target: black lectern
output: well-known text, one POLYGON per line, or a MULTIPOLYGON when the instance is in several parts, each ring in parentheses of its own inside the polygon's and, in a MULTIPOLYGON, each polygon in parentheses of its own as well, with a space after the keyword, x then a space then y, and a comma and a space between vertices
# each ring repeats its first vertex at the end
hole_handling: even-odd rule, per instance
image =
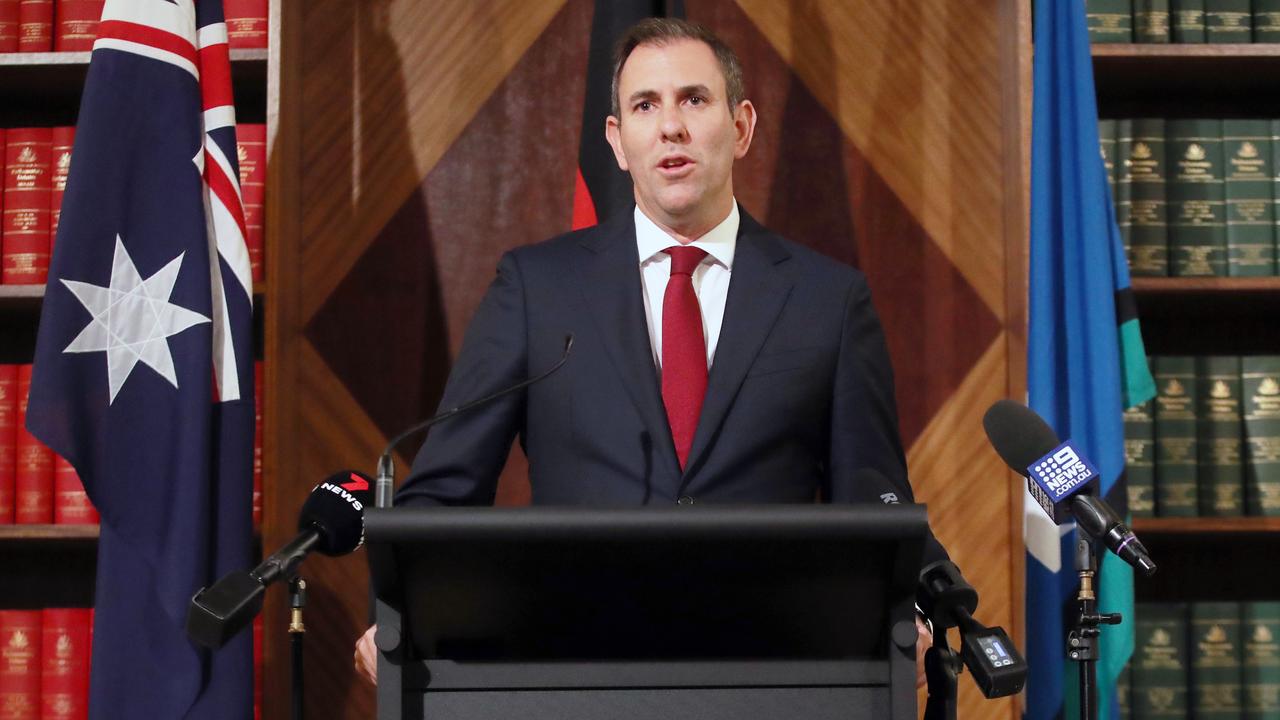
POLYGON ((634 509, 560 508, 404 508, 368 511, 367 544, 376 596, 379 656, 378 716, 380 720, 612 719, 671 718, 782 720, 915 719, 914 599, 927 523, 923 506, 774 506, 697 506, 634 509))

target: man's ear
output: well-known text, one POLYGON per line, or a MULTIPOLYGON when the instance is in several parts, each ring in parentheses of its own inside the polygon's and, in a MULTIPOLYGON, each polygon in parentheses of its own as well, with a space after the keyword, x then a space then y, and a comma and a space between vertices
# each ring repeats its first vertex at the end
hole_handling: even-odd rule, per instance
POLYGON ((616 117, 611 115, 606 118, 606 126, 605 130, 606 138, 612 149, 617 163, 620 169, 625 172, 629 172, 629 167, 622 147, 620 133, 620 120, 616 117))
POLYGON ((750 100, 742 100, 734 112, 735 140, 735 159, 741 159, 747 154, 753 138, 757 119, 756 111, 750 100))

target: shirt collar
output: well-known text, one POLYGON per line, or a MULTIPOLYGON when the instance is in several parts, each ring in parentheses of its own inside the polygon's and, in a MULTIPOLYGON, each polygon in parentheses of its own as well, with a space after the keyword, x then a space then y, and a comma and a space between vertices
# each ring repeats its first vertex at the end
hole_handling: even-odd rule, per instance
MULTIPOLYGON (((740 222, 740 214, 735 200, 728 215, 723 221, 689 245, 703 249, 716 262, 731 270, 736 247, 736 243, 740 222)), ((680 244, 644 214, 638 206, 634 210, 636 238, 641 265, 645 265, 667 248, 680 244)))

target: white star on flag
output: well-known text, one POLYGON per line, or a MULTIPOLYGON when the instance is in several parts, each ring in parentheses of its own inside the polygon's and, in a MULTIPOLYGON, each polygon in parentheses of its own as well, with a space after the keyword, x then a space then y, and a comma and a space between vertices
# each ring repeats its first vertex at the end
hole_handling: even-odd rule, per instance
POLYGON ((92 320, 66 348, 63 353, 106 352, 111 404, 139 361, 148 365, 177 388, 178 382, 167 338, 198 324, 211 322, 208 317, 168 302, 182 264, 183 252, 149 278, 142 280, 121 239, 117 234, 109 287, 62 279, 63 283, 93 316, 92 320))

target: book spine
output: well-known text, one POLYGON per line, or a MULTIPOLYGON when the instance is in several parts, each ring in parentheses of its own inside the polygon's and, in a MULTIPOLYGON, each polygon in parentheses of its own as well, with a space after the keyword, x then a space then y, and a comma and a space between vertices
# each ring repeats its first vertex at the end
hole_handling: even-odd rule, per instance
POLYGON ((83 51, 90 51, 97 36, 98 25, 102 14, 105 0, 57 0, 57 25, 55 41, 55 50, 60 52, 83 51))
POLYGON ((224 11, 230 48, 266 48, 268 37, 268 0, 224 0, 224 11))
POLYGON ((1242 392, 1244 403, 1244 417, 1245 449, 1244 466, 1246 514, 1257 516, 1280 517, 1280 356, 1247 356, 1242 359, 1242 392))
POLYGON ((49 128, 19 128, 6 132, 4 193, 3 204, 4 221, 0 233, 0 284, 41 284, 46 281, 49 262, 49 213, 51 189, 51 132, 49 128))
POLYGON ((25 419, 31 383, 32 364, 25 364, 18 367, 18 424, 16 444, 17 462, 15 477, 15 522, 19 524, 51 524, 53 520, 53 453, 25 429, 25 419))
POLYGON ((1167 122, 1168 162, 1171 178, 1168 185, 1170 257, 1172 276, 1226 276, 1226 243, 1224 169, 1222 149, 1222 120, 1186 119, 1172 119, 1167 122))
POLYGON ((0 53, 10 53, 18 51, 19 16, 19 9, 18 0, 0 0, 0 53))
POLYGON ((18 393, 17 389, 18 365, 0 364, 0 525, 14 523, 15 486, 16 470, 16 447, 18 404, 18 393))
POLYGON ((1225 187, 1228 257, 1228 276, 1272 276, 1275 266, 1275 216, 1272 192, 1274 172, 1272 157, 1270 120, 1223 120, 1225 171, 1225 187))
POLYGON ((1092 43, 1133 43, 1132 0, 1086 0, 1086 13, 1089 36, 1092 43))
POLYGON ((82 482, 74 468, 69 461, 55 454, 54 467, 54 524, 80 524, 95 525, 99 523, 99 515, 89 499, 82 482))
POLYGON ((1131 700, 1134 718, 1142 720, 1186 720, 1188 707, 1187 692, 1189 659, 1187 634, 1186 605, 1181 603, 1142 603, 1135 608, 1135 648, 1131 663, 1131 700))
POLYGON ((1126 160, 1127 179, 1129 184, 1128 197, 1130 204, 1129 214, 1132 274, 1136 276, 1167 276, 1169 272, 1169 237, 1167 196, 1166 122, 1159 118, 1137 118, 1132 121, 1132 138, 1126 160))
MULTIPOLYGON (((1269 123, 1269 136, 1271 152, 1271 166, 1272 172, 1271 181, 1272 215, 1280 221, 1280 119, 1271 119, 1269 123)), ((1274 261, 1270 274, 1273 275, 1280 274, 1280 227, 1275 227, 1273 231, 1273 247, 1271 255, 1274 261)))
POLYGON ((1171 0, 1171 34, 1173 43, 1190 43, 1201 44, 1206 42, 1205 11, 1205 0, 1171 0))
POLYGON ((1244 698, 1243 720, 1280 720, 1280 602, 1244 602, 1242 616, 1243 672, 1242 682, 1244 698))
POLYGON ((1154 417, 1156 443, 1156 515, 1160 517, 1195 517, 1198 511, 1197 474, 1197 424, 1195 415, 1196 377, 1195 359, 1191 357, 1173 356, 1156 356, 1155 361, 1155 377, 1158 389, 1154 417))
POLYGON ((1197 358, 1197 408, 1199 512, 1201 516, 1238 517, 1244 514, 1241 436, 1242 419, 1240 358, 1233 356, 1208 356, 1197 358))
POLYGON ((1110 194, 1114 203, 1116 196, 1115 184, 1117 179, 1116 148, 1117 119, 1098 119, 1098 126, 1100 145, 1100 152, 1104 165, 1110 194))
POLYGON ((89 676, 89 623, 87 610, 70 608, 45 608, 42 613, 42 630, 40 692, 42 712, 40 720, 86 720, 88 715, 87 703, 89 676))
POLYGON ((1119 713, 1118 720, 1131 720, 1133 717, 1132 704, 1132 685, 1131 676, 1132 672, 1131 665, 1126 665, 1117 678, 1116 687, 1116 696, 1119 713))
POLYGON ((1134 36, 1135 42, 1156 44, 1169 43, 1171 39, 1170 28, 1170 5, 1169 0, 1133 0, 1133 14, 1134 36))
POLYGON ((1191 707, 1193 716, 1198 720, 1240 720, 1242 709, 1242 650, 1240 630, 1241 608, 1239 602, 1197 602, 1190 605, 1191 641, 1191 707))
POLYGON ((263 504, 263 404, 264 387, 263 382, 263 361, 257 360, 254 364, 255 391, 254 396, 255 422, 253 464, 252 522, 255 528, 260 528, 261 524, 263 504))
POLYGON ((1155 451, 1154 420, 1151 401, 1126 409, 1123 415, 1128 507, 1133 518, 1154 517, 1156 508, 1155 491, 1155 451))
POLYGON ((18 48, 19 52, 47 52, 53 50, 53 21, 54 7, 53 0, 19 0, 19 29, 18 48))
POLYGON ((1205 14, 1206 42, 1211 43, 1252 43, 1252 13, 1250 0, 1205 0, 1205 14))
POLYGON ((8 718, 38 718, 40 713, 40 696, 41 612, 37 610, 0 610, 0 707, 8 718))
POLYGON ((264 276, 264 227, 266 175, 267 171, 266 154, 266 124, 238 124, 237 129, 237 149, 240 181, 246 221, 246 243, 250 259, 253 281, 261 281, 264 276))
POLYGON ((59 225, 62 201, 69 172, 75 132, 74 126, 54 127, 51 132, 51 161, 52 173, 50 215, 49 253, 51 259, 59 225))
POLYGON ((1253 43, 1275 43, 1280 42, 1280 0, 1253 0, 1252 10, 1253 14, 1253 43))

